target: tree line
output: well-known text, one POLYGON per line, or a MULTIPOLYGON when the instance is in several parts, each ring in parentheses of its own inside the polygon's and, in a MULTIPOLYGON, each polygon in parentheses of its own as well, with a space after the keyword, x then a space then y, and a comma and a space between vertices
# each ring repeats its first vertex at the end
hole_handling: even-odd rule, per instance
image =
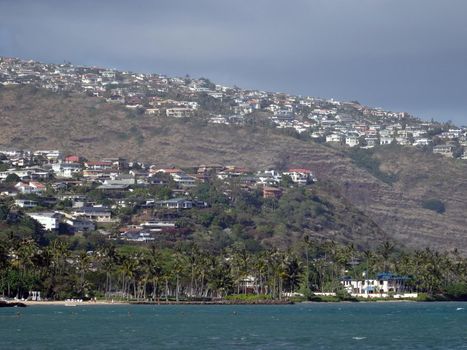
POLYGON ((241 295, 255 295, 262 298, 279 300, 298 292, 309 298, 316 292, 330 292, 345 293, 339 279, 345 275, 361 279, 364 271, 370 276, 386 271, 410 277, 408 284, 412 290, 433 295, 446 295, 453 298, 465 298, 467 294, 467 277, 466 260, 457 251, 441 253, 429 249, 406 252, 396 250, 393 244, 385 242, 373 250, 360 251, 351 244, 341 245, 331 241, 319 242, 306 237, 288 250, 266 249, 256 252, 249 251, 240 243, 217 252, 203 250, 193 242, 181 242, 171 249, 154 246, 115 245, 106 241, 93 251, 73 250, 65 239, 57 238, 45 245, 38 244, 34 239, 14 239, 0 241, 0 293, 7 297, 27 298, 30 291, 41 291, 42 297, 52 300, 61 300, 67 298, 91 298, 144 301, 157 301, 206 300, 241 295))

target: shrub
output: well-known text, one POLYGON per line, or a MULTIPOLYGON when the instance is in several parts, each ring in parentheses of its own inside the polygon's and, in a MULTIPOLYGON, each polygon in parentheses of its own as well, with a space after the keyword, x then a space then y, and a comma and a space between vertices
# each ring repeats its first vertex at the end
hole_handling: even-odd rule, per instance
POLYGON ((10 174, 6 177, 5 182, 5 183, 9 183, 10 184, 19 182, 21 179, 16 174, 12 173, 13 174, 10 174))
POLYGON ((261 294, 235 294, 231 295, 225 296, 225 300, 238 301, 249 302, 265 300, 270 300, 273 298, 269 295, 261 294))
POLYGON ((443 202, 437 199, 427 199, 429 200, 424 200, 422 203, 422 207, 436 212, 440 214, 442 214, 446 211, 445 206, 443 202))
POLYGON ((465 283, 456 283, 448 286, 446 289, 445 295, 449 298, 454 300, 467 301, 467 284, 465 283))
POLYGON ((357 148, 349 151, 349 155, 355 164, 360 167, 367 170, 371 174, 375 177, 384 182, 390 185, 398 181, 398 175, 393 173, 386 173, 380 170, 380 161, 373 157, 373 150, 369 150, 357 148))

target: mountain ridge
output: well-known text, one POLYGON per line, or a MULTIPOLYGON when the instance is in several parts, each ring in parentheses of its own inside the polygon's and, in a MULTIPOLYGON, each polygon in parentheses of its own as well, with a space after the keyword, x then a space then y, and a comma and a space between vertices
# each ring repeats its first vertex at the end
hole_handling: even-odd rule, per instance
POLYGON ((76 153, 91 159, 114 156, 122 156, 132 160, 139 160, 164 166, 175 165, 188 167, 212 163, 230 164, 249 167, 254 171, 260 168, 301 166, 311 167, 320 181, 330 180, 347 200, 365 213, 392 239, 411 248, 432 247, 439 249, 458 249, 465 254, 467 250, 464 242, 467 235, 467 219, 465 215, 467 192, 466 165, 460 162, 406 147, 380 147, 374 150, 371 157, 378 160, 381 171, 398 174, 398 180, 391 184, 385 183, 363 168, 356 165, 345 148, 332 147, 286 135, 266 127, 251 127, 211 125, 201 119, 173 120, 168 118, 134 114, 121 106, 107 103, 101 99, 80 94, 56 94, 49 91, 20 86, 0 89, 0 117, 3 123, 0 143, 8 147, 41 149, 46 148, 58 148, 71 153, 76 153), (440 214, 423 208, 421 202, 428 198, 436 198, 446 203, 446 213, 440 214))

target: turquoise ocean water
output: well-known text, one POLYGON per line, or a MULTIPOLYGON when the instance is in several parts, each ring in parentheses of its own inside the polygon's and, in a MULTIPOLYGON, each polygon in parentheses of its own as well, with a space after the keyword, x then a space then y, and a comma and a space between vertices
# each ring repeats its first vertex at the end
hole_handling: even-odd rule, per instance
POLYGON ((314 303, 279 306, 130 306, 126 305, 106 306, 33 306, 26 308, 0 308, 0 349, 167 349, 382 349, 467 349, 467 303, 357 303, 318 304, 314 303))

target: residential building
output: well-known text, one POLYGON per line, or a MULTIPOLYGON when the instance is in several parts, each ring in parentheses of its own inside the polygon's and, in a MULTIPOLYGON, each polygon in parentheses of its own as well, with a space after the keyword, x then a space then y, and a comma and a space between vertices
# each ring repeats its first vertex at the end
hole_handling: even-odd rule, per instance
POLYGON ((95 206, 89 206, 87 207, 75 208, 73 214, 76 217, 83 217, 96 222, 110 222, 112 221, 111 216, 111 212, 109 208, 102 206, 103 207, 95 206))
POLYGON ((262 190, 263 190, 263 198, 273 198, 278 199, 281 197, 283 192, 282 189, 274 187, 264 186, 262 190))
POLYGON ((438 145, 433 147, 433 153, 436 154, 440 154, 446 157, 453 157, 454 147, 451 145, 438 145))
POLYGON ((157 208, 178 209, 191 209, 193 206, 193 201, 185 199, 186 198, 176 198, 172 199, 159 201, 155 201, 153 205, 157 208))
POLYGON ((38 204, 36 201, 24 199, 18 199, 14 201, 15 205, 19 207, 28 209, 36 207, 38 204))
POLYGON ((193 113, 193 109, 189 108, 183 108, 179 107, 181 108, 170 108, 166 109, 166 116, 169 117, 178 118, 191 117, 192 113, 193 113))
POLYGON ((28 217, 29 216, 38 222, 43 226, 45 230, 54 231, 52 230, 57 230, 59 227, 59 218, 58 220, 59 215, 53 212, 38 212, 36 213, 27 213, 28 217))
POLYGON ((315 180, 314 176, 311 170, 300 168, 302 169, 297 168, 299 169, 290 169, 286 172, 283 173, 283 175, 289 175, 293 182, 299 185, 305 185, 315 180))
POLYGON ((345 141, 346 145, 348 145, 350 147, 354 147, 359 145, 359 138, 357 136, 349 135, 350 136, 346 136, 345 141))
POLYGON ((399 276, 387 272, 377 274, 375 278, 365 278, 365 275, 360 279, 354 279, 348 276, 342 278, 341 283, 349 294, 366 294, 389 293, 404 293, 408 291, 407 282, 410 278, 406 276, 399 276))
POLYGON ((43 184, 38 182, 32 181, 29 182, 18 182, 15 186, 15 188, 19 191, 24 194, 41 194, 45 192, 47 187, 43 184))
POLYGON ((327 135, 326 138, 326 142, 330 142, 341 143, 344 141, 344 136, 340 134, 332 133, 334 134, 327 135))
POLYGON ((81 218, 69 218, 65 220, 65 223, 69 225, 73 233, 78 232, 87 232, 95 230, 96 226, 94 222, 81 218))

